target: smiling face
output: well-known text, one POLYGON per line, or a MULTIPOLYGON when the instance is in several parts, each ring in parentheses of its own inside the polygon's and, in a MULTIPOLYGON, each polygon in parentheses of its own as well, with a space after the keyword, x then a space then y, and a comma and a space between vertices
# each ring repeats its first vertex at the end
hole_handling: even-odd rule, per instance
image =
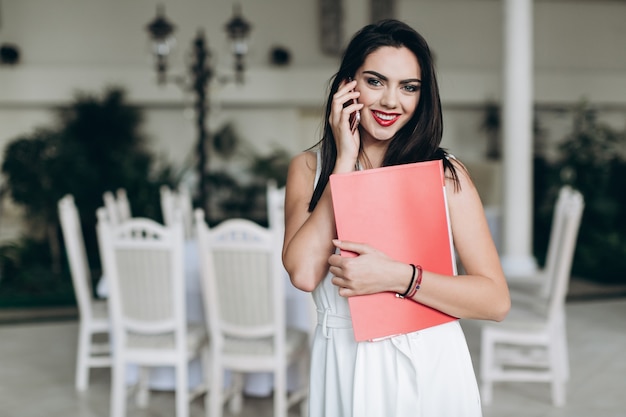
POLYGON ((365 142, 370 141, 388 141, 411 119, 419 103, 421 88, 421 68, 415 55, 405 47, 398 48, 385 46, 368 55, 363 64, 356 73, 357 89, 360 93, 358 101, 364 105, 361 111, 361 140, 365 142))

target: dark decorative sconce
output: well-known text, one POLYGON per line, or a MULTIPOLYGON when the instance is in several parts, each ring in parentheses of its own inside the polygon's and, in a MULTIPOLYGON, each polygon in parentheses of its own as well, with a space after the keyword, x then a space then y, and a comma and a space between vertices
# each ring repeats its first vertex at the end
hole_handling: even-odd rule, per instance
MULTIPOLYGON (((13 44, 8 43, 0 44, 0 65, 14 65, 19 63, 20 57, 20 52, 18 46, 13 44)), ((2 21, 1 0, 0 1, 0 28, 2 21)))
MULTIPOLYGON (((158 80, 158 84, 164 84, 170 79, 174 81, 185 90, 193 92, 195 96, 194 108, 196 113, 197 141, 198 198, 202 208, 209 214, 207 178, 206 172, 209 168, 209 148, 206 143, 210 137, 206 127, 206 120, 209 109, 208 86, 214 77, 215 72, 210 62, 211 53, 207 48, 206 38, 203 31, 199 30, 192 43, 192 51, 193 61, 189 68, 189 78, 177 76, 168 79, 168 57, 176 42, 173 36, 176 27, 166 19, 163 8, 159 5, 156 18, 146 26, 153 44, 153 50, 158 80)), ((248 49, 247 40, 252 26, 241 16, 241 9, 239 5, 235 5, 233 18, 224 26, 232 45, 232 49, 235 60, 235 82, 243 84, 245 65, 244 60, 248 49)), ((219 81, 228 81, 226 77, 220 77, 219 81)))
POLYGON ((2 44, 0 47, 0 64, 13 65, 18 64, 20 56, 19 49, 16 45, 6 44, 2 44))
POLYGON ((235 59, 235 78, 236 82, 241 83, 244 81, 243 76, 245 68, 244 59, 248 49, 247 41, 251 28, 250 24, 241 16, 241 7, 238 5, 234 5, 234 15, 230 21, 225 26, 226 31, 228 34, 232 44, 232 49, 235 59))
POLYGON ((159 84, 162 84, 166 82, 167 67, 167 59, 170 52, 175 44, 175 40, 172 35, 175 30, 175 26, 168 21, 164 15, 164 9, 162 5, 158 5, 157 8, 157 16, 151 23, 146 26, 153 43, 153 52, 155 59, 157 75, 159 84))

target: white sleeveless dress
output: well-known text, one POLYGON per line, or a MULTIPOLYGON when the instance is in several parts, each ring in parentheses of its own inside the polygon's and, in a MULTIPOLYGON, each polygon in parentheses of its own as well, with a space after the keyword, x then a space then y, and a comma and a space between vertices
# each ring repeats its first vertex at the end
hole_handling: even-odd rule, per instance
MULTIPOLYGON (((318 318, 312 349, 310 382, 309 417, 480 417, 482 413, 478 387, 465 337, 458 320, 409 334, 397 336, 374 342, 355 342, 347 299, 338 295, 337 287, 333 286, 330 273, 312 293, 316 305, 318 318)), ((316 183, 320 169, 319 153, 316 183)))

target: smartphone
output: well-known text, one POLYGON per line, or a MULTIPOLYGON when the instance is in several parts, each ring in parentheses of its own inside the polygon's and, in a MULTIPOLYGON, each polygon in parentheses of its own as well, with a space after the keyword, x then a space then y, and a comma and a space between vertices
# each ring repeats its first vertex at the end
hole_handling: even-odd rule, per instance
MULTIPOLYGON (((357 110, 351 114, 349 120, 351 132, 354 133, 358 127, 358 126, 360 122, 360 111, 357 110)), ((351 104, 356 104, 358 100, 354 99, 353 99, 351 104)), ((348 78, 348 82, 352 81, 352 77, 348 78)))

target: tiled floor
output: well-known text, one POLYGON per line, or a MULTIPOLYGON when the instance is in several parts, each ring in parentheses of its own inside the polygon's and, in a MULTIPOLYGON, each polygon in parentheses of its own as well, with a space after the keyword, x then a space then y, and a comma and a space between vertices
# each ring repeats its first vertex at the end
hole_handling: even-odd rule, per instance
MULTIPOLYGON (((626 396, 623 389, 626 383, 626 298, 591 301, 571 301, 567 306, 569 344, 570 348, 571 378, 568 388, 568 404, 562 408, 553 408, 550 403, 550 391, 547 384, 513 383, 496 385, 493 405, 484 407, 484 417, 622 417, 626 415, 626 396)), ((75 345, 77 327, 75 319, 37 323, 5 324, 0 327, 0 417, 107 417, 109 413, 109 370, 97 370, 92 373, 90 389, 84 394, 75 393, 73 386, 75 345)), ((171 392, 157 392, 152 394, 149 408, 141 410, 129 403, 128 417, 170 417, 174 415, 174 398, 171 392)), ((246 398, 243 417, 260 417, 271 416, 271 398, 246 398)), ((463 322, 469 345, 477 365, 479 350, 479 328, 476 322, 463 322)), ((201 399, 192 404, 191 417, 205 416, 201 399)), ((289 417, 299 415, 295 408, 289 417)))
MULTIPOLYGON (((495 385, 493 405, 484 408, 484 417, 619 417, 626 416, 626 397, 624 390, 626 383, 626 297, 621 299, 571 302, 567 304, 567 325, 570 362, 570 378, 567 390, 567 405, 561 408, 552 407, 550 402, 551 394, 548 384, 534 383, 501 383, 495 385)), ((469 346, 477 367, 480 347, 480 337, 477 323, 463 323, 469 346)))

